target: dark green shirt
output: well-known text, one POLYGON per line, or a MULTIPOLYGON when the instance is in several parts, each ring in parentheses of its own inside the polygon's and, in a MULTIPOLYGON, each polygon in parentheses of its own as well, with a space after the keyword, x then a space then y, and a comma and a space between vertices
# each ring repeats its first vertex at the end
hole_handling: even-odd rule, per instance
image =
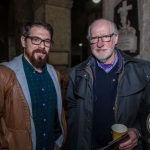
POLYGON ((25 73, 27 80, 28 86, 30 93, 32 104, 32 109, 33 119, 35 124, 36 134, 36 150, 53 150, 55 142, 54 127, 54 123, 56 107, 57 99, 56 91, 52 79, 47 70, 46 64, 44 67, 41 73, 37 72, 29 63, 24 57, 22 57, 23 63, 23 65, 25 73))

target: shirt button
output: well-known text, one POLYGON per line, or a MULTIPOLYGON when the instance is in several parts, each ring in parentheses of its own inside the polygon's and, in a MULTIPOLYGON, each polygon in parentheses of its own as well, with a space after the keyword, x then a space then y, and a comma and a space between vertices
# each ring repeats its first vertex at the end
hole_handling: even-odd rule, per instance
POLYGON ((45 106, 44 102, 43 105, 44 106, 45 106))
POLYGON ((43 87, 42 90, 43 91, 44 91, 43 87))
POLYGON ((45 134, 44 132, 43 136, 47 135, 45 134))
POLYGON ((46 119, 43 120, 46 121, 46 119))

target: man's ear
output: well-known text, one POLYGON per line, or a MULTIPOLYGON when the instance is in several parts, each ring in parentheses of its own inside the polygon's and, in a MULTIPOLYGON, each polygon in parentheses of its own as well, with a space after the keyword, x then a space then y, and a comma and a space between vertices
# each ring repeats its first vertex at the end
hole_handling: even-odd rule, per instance
POLYGON ((115 37, 116 35, 115 40, 115 44, 119 43, 118 42, 118 36, 120 35, 116 34, 115 37))
POLYGON ((25 46, 25 37, 23 36, 21 36, 21 44, 24 49, 25 46))

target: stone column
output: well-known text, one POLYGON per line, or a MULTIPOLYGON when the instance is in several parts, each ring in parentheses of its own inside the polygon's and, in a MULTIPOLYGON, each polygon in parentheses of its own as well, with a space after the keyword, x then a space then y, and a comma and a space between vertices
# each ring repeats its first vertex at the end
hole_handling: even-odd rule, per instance
POLYGON ((102 17, 111 21, 113 21, 114 17, 114 9, 115 1, 118 1, 116 0, 105 0, 101 1, 104 3, 102 3, 103 5, 102 9, 103 7, 103 12, 102 17))
POLYGON ((40 19, 44 20, 50 24, 53 27, 54 31, 53 42, 54 40, 54 46, 52 46, 49 55, 49 63, 51 64, 60 72, 63 85, 67 85, 69 78, 68 73, 68 69, 70 66, 70 62, 71 42, 71 10, 73 1, 71 0, 34 0, 33 5, 34 15, 34 19, 40 19))
POLYGON ((150 0, 144 0, 142 1, 138 0, 139 14, 140 19, 139 17, 140 30, 141 28, 140 33, 141 37, 140 44, 141 44, 140 55, 138 57, 142 59, 144 59, 150 61, 150 28, 149 30, 150 22, 150 18, 149 20, 150 12, 150 0))

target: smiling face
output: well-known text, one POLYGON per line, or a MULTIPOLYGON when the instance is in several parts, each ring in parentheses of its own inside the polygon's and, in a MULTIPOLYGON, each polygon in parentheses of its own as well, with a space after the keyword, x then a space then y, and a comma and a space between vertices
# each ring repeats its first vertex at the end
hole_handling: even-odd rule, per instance
MULTIPOLYGON (((116 34, 112 36, 110 41, 108 42, 103 42, 101 38, 99 38, 98 42, 94 44, 91 44, 91 47, 92 53, 101 63, 108 64, 112 63, 113 59, 114 61, 115 55, 114 48, 118 41, 118 34, 117 36, 116 34)), ((108 35, 111 35, 113 33, 109 21, 105 20, 99 20, 95 21, 91 26, 90 31, 90 36, 93 37, 100 37, 108 35)))
MULTIPOLYGON (((44 43, 45 42, 41 42, 39 45, 35 45, 32 43, 30 38, 26 38, 26 40, 24 36, 22 36, 21 39, 21 43, 24 48, 24 56, 29 63, 38 71, 41 71, 43 67, 46 63, 48 56, 48 52, 49 54, 50 47, 46 47, 44 43)), ((30 29, 29 36, 34 37, 38 37, 42 39, 43 40, 47 39, 51 39, 51 36, 48 30, 47 31, 44 27, 40 26, 34 26, 30 29)))

